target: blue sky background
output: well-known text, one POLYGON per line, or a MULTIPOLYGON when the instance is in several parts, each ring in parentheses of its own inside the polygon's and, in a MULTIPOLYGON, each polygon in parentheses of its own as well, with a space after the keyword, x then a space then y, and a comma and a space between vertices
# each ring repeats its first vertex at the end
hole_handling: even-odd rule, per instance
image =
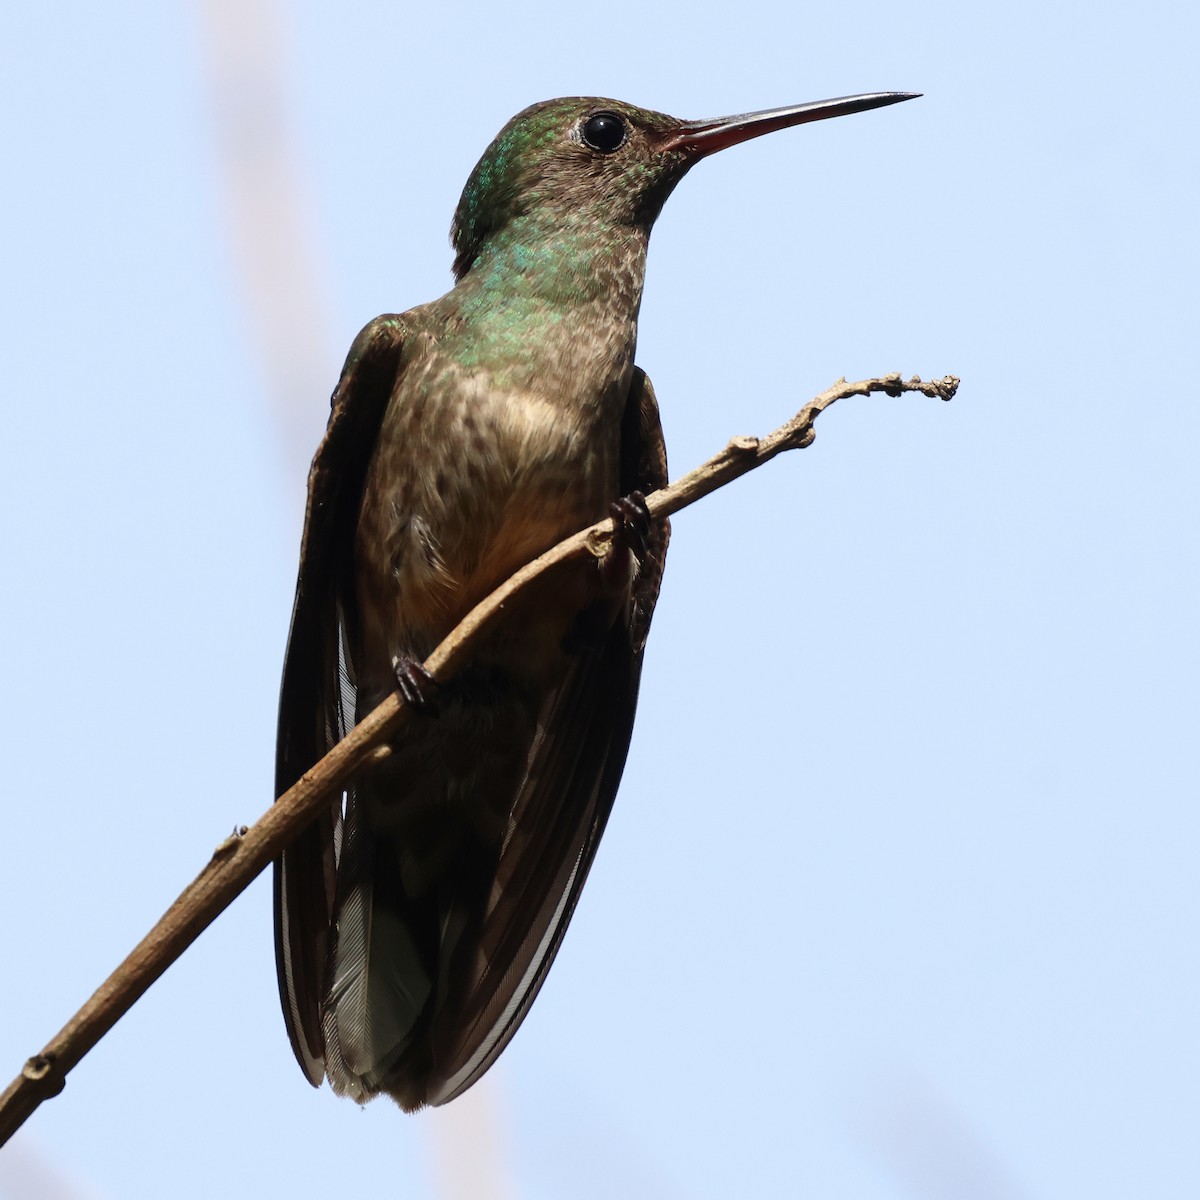
POLYGON ((270 801, 277 685, 291 602, 306 469, 346 347, 368 318, 429 300, 449 286, 446 229, 462 183, 496 129, 531 100, 594 92, 695 118, 882 88, 925 91, 913 104, 773 135, 701 164, 670 200, 653 238, 638 357, 655 382, 677 474, 741 433, 766 433, 832 380, 897 370, 964 378, 958 400, 849 400, 822 419, 813 449, 781 460, 678 517, 624 786, 584 899, 547 986, 499 1066, 464 1101, 413 1119, 381 1101, 364 1110, 307 1087, 294 1064, 276 1003, 268 881, 260 878, 72 1074, 0 1158, 3 1200, 122 1200, 362 1193, 423 1198, 811 1197, 1013 1200, 1195 1196, 1200 1189, 1200 905, 1197 894, 1197 281, 1196 13, 1178 5, 913 4, 563 5, 149 4, 9 4, 0 20, 0 94, 5 152, 0 307, 4 416, 0 486, 0 748, 5 766, 0 916, 0 1068, 8 1081, 129 950, 235 823, 251 822, 270 801))

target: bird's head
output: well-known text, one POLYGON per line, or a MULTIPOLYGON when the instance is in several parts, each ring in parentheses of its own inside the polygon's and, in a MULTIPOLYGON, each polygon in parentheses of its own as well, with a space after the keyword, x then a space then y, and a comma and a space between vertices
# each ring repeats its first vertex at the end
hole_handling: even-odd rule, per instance
POLYGON ((614 100, 592 97, 561 98, 532 105, 509 121, 488 148, 470 176, 456 211, 451 231, 456 279, 466 274, 489 239, 516 219, 534 214, 550 225, 582 220, 629 226, 648 232, 674 186, 698 159, 750 138, 798 124, 849 114, 914 98, 916 93, 884 92, 835 99, 705 121, 686 121, 614 100))

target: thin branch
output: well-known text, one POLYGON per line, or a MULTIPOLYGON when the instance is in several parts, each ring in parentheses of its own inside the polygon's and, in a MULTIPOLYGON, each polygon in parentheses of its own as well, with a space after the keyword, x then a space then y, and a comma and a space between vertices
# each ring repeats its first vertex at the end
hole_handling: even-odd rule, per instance
MULTIPOLYGON (((399 694, 391 694, 291 788, 252 827, 239 829, 216 848, 210 861, 139 944, 41 1052, 26 1062, 20 1074, 0 1097, 0 1145, 7 1141, 42 1101, 63 1090, 66 1075, 214 919, 360 769, 387 752, 387 744, 402 729, 410 714, 399 694)), ((814 399, 791 420, 764 438, 738 437, 700 467, 646 498, 652 516, 670 516, 786 450, 806 447, 813 442, 815 417, 841 398, 880 392, 894 397, 910 391, 949 401, 960 383, 954 376, 928 383, 895 374, 853 383, 841 380, 814 399)), ((504 618, 506 605, 549 571, 569 561, 602 555, 612 533, 612 522, 606 519, 570 537, 520 570, 467 615, 424 663, 436 679, 449 680, 465 665, 479 640, 504 618)))

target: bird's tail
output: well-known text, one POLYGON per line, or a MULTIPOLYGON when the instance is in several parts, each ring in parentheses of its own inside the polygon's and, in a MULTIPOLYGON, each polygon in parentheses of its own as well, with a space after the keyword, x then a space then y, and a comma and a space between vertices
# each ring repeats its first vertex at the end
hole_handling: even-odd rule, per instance
POLYGON ((389 893, 395 886, 395 872, 386 861, 390 852, 389 838, 376 836, 368 827, 366 798, 353 793, 348 800, 338 867, 338 892, 330 985, 324 1012, 327 1074, 333 1090, 363 1103, 382 1088, 388 1072, 414 1041, 433 986, 430 970, 416 941, 411 921, 389 893))

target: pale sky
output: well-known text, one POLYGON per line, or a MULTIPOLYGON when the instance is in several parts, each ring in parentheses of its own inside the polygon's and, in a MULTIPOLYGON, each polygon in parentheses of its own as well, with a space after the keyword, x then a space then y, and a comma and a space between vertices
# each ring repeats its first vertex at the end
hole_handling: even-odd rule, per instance
POLYGON ((112 970, 228 832, 269 805, 278 682, 294 584, 305 472, 346 347, 367 319, 433 299, 450 285, 447 227, 462 184, 491 137, 518 108, 558 94, 597 93, 694 118, 887 88, 925 92, 916 102, 769 136, 700 164, 670 199, 652 240, 638 359, 654 380, 677 475, 740 433, 766 433, 840 375, 961 375, 958 400, 853 399, 822 418, 814 443, 679 516, 647 658, 634 744, 608 832, 562 952, 530 1016, 483 1086, 446 1109, 410 1118, 384 1100, 363 1109, 304 1083, 278 1013, 267 877, 258 880, 106 1038, 0 1156, 1 1200, 142 1200, 363 1194, 433 1200, 784 1197, 939 1200, 1190 1198, 1200 1193, 1200 931, 1197 731, 1197 156, 1193 11, 1185 6, 886 4, 605 5, 143 4, 10 5, 0 20, 0 111, 5 112, 1 326, 7 419, 0 487, 0 748, 7 774, 0 903, 0 1088, 112 970))

